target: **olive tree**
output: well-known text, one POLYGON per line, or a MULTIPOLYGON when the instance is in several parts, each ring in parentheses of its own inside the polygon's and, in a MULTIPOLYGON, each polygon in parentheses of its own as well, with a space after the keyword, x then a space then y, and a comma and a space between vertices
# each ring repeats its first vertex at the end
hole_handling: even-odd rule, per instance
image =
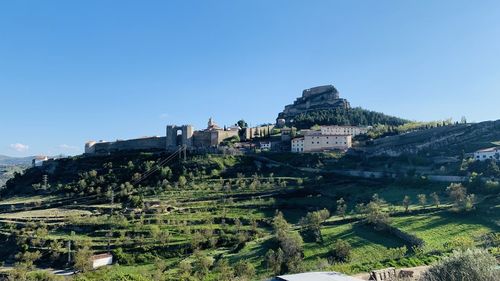
POLYGON ((485 250, 475 249, 468 249, 463 251, 455 251, 450 256, 445 258, 435 265, 430 268, 420 279, 420 281, 463 281, 470 280, 493 281, 498 280, 498 271, 496 268, 496 259, 485 250))

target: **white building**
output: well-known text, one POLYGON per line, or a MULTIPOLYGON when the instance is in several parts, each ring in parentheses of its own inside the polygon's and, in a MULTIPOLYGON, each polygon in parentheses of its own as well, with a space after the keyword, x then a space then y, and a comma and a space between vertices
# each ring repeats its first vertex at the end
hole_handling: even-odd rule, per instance
POLYGON ((320 152, 332 150, 346 150, 352 146, 352 135, 324 135, 317 131, 315 132, 309 132, 302 137, 292 139, 291 144, 291 152, 320 152))
POLYGON ((474 159, 478 161, 484 161, 492 159, 493 160, 500 161, 500 147, 494 147, 490 148, 479 150, 475 152, 474 153, 474 159))
POLYGON ((104 266, 111 265, 112 265, 113 261, 113 257, 111 254, 107 253, 105 254, 95 255, 91 257, 92 265, 93 269, 96 269, 104 266))
POLYGON ((368 128, 366 127, 350 126, 339 126, 333 125, 335 126, 320 126, 321 130, 321 133, 325 135, 351 135, 354 137, 361 134, 365 134, 368 132, 368 128))
POLYGON ((49 159, 47 156, 37 156, 33 159, 32 160, 32 166, 34 167, 38 167, 43 165, 43 163, 49 159))
POLYGON ((304 137, 299 137, 291 140, 291 151, 294 152, 304 152, 304 137))
POLYGON ((321 132, 317 132, 313 133, 311 132, 304 136, 304 152, 318 152, 330 150, 346 150, 352 146, 352 135, 338 135, 322 134, 321 132))
POLYGON ((271 150, 272 145, 270 141, 266 142, 260 142, 260 149, 263 150, 271 150))

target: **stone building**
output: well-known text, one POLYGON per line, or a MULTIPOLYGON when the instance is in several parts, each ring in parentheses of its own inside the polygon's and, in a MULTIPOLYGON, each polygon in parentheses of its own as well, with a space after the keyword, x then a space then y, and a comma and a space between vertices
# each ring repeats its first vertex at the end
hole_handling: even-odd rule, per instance
POLYGON ((238 136, 239 130, 233 127, 226 129, 221 128, 210 118, 206 130, 195 131, 193 126, 189 125, 184 125, 180 126, 174 125, 168 125, 166 128, 166 137, 145 137, 136 139, 124 140, 118 140, 113 142, 101 141, 98 142, 90 141, 85 144, 85 154, 106 154, 123 151, 141 150, 146 151, 171 151, 176 149, 180 146, 184 146, 189 149, 216 147, 221 144, 224 140, 238 136))
POLYGON ((368 132, 368 128, 366 127, 350 126, 340 126, 334 125, 332 126, 320 126, 321 133, 325 135, 351 135, 354 137, 358 135, 365 134, 368 132))
POLYGON ((251 140, 255 138, 262 137, 270 135, 275 127, 275 125, 270 124, 268 125, 264 125, 244 128, 243 131, 241 138, 244 142, 245 141, 251 140))
POLYGON ((175 126, 177 125, 168 125, 166 129, 166 149, 169 150, 174 149, 180 146, 193 147, 193 140, 194 130, 193 126, 189 125, 175 126))
POLYGON ((313 152, 331 150, 345 150, 352 147, 352 137, 362 134, 366 134, 368 131, 368 127, 346 126, 341 126, 333 125, 331 126, 320 126, 319 130, 305 129, 300 131, 300 136, 291 139, 291 152, 313 152))
POLYGON ((225 140, 234 137, 239 137, 239 130, 233 127, 227 129, 221 128, 214 122, 211 117, 208 122, 208 125, 206 129, 201 131, 195 131, 193 134, 193 147, 216 147, 225 140))

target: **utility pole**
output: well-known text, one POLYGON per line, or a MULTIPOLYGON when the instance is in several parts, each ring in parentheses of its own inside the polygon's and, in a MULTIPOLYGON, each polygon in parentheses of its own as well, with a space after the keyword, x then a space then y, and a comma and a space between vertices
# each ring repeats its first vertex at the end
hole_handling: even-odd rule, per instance
POLYGON ((111 203, 110 201, 111 205, 111 211, 110 215, 113 215, 114 207, 114 190, 111 190, 111 203))
MULTIPOLYGON (((107 234, 108 239, 107 243, 107 247, 108 253, 111 253, 110 245, 111 243, 112 232, 111 227, 109 231, 107 234)), ((114 206, 114 191, 112 188, 111 193, 111 211, 110 218, 113 214, 114 206)))
POLYGON ((110 229, 106 236, 108 237, 107 247, 108 253, 111 253, 111 249, 110 247, 112 234, 112 230, 110 229))
POLYGON ((68 265, 71 264, 71 240, 68 240, 67 244, 68 252, 68 265))
POLYGON ((43 188, 46 189, 47 189, 48 183, 48 175, 46 174, 45 173, 42 177, 43 184, 43 188))
POLYGON ((184 161, 186 161, 187 157, 186 153, 187 155, 187 145, 184 145, 183 148, 183 153, 184 161))

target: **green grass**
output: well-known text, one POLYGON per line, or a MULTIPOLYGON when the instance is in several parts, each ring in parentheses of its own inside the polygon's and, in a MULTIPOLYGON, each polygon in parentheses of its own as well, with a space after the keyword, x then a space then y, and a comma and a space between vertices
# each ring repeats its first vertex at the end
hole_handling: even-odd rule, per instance
POLYGON ((341 239, 350 243, 353 248, 352 255, 352 263, 364 263, 383 260, 385 258, 384 253, 387 248, 395 248, 405 246, 404 242, 399 239, 389 235, 375 231, 373 228, 364 225, 351 223, 337 226, 322 227, 323 243, 306 243, 304 248, 305 250, 305 261, 313 261, 319 258, 326 258, 329 250, 332 247, 336 240, 341 239))
POLYGON ((473 214, 457 214, 445 211, 435 213, 393 218, 392 225, 404 231, 415 235, 425 241, 429 249, 439 250, 444 248, 443 245, 455 238, 460 237, 479 238, 482 234, 500 231, 500 229, 492 224, 482 220, 473 214))

